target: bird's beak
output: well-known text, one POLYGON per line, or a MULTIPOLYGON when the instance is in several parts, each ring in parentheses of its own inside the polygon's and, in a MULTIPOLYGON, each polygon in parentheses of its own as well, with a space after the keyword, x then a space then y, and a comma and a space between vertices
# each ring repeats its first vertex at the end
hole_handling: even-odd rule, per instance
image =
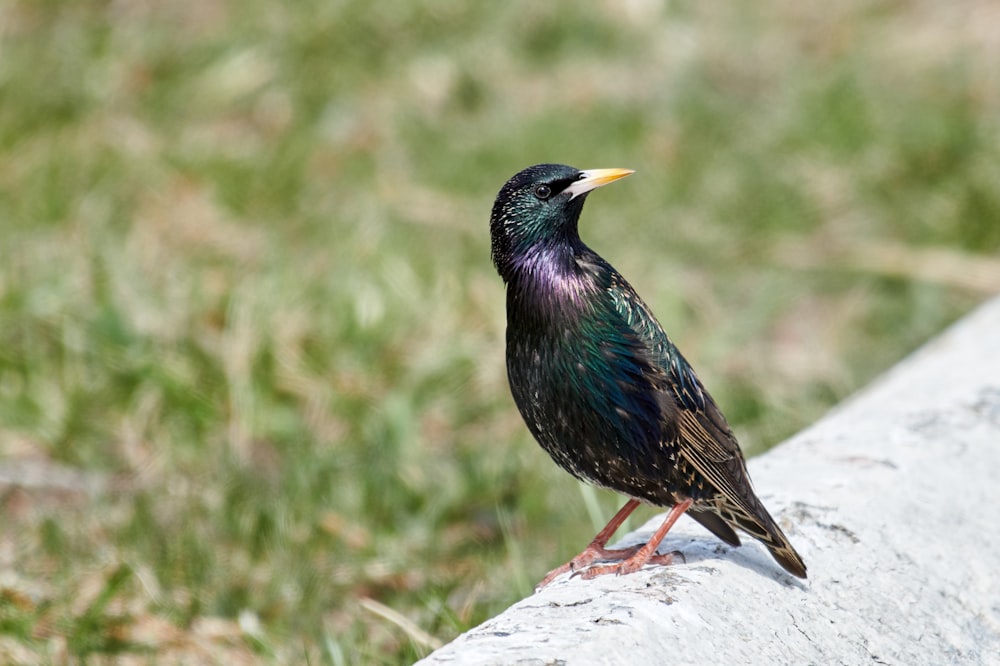
POLYGON ((581 171, 579 179, 563 190, 571 194, 571 200, 592 190, 620 179, 632 174, 634 170, 615 168, 608 169, 594 169, 581 171))

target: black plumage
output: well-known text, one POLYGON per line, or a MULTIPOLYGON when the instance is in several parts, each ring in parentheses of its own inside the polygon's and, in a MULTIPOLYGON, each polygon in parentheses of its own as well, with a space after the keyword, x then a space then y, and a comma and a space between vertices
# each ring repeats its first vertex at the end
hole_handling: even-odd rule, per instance
POLYGON ((574 476, 632 498, 580 555, 547 575, 542 586, 566 570, 580 570, 598 560, 622 560, 618 565, 591 567, 584 575, 633 572, 648 562, 669 562, 670 556, 653 555, 669 527, 685 511, 727 544, 739 546, 736 526, 764 544, 781 566, 794 575, 805 578, 805 564, 754 493, 738 443, 721 412, 692 369, 631 285, 609 264, 581 241, 576 227, 588 191, 633 173, 622 168, 584 171, 563 165, 541 164, 523 170, 508 181, 499 192, 491 214, 492 259, 507 288, 507 368, 512 395, 531 433, 553 459, 574 476), (609 538, 640 501, 672 509, 666 521, 646 546, 618 551, 604 549, 609 538))

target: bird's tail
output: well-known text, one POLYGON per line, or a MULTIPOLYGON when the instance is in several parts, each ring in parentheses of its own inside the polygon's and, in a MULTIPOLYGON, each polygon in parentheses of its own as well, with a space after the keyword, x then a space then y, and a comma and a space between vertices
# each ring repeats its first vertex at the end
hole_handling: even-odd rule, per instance
POLYGON ((752 515, 741 508, 728 505, 722 508, 723 518, 729 523, 737 526, 749 535, 763 544, 769 551, 774 559, 787 571, 793 575, 803 579, 807 578, 805 563, 791 544, 786 536, 760 502, 755 502, 755 510, 752 515))

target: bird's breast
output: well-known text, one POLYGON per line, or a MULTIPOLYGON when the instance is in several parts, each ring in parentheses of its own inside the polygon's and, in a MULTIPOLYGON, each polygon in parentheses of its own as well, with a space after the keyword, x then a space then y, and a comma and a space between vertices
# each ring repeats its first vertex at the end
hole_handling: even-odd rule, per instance
POLYGON ((576 476, 618 490, 623 482, 646 485, 663 476, 658 467, 664 441, 656 373, 649 367, 641 349, 629 345, 635 341, 623 338, 608 324, 595 296, 587 296, 587 306, 581 307, 571 291, 539 298, 508 294, 507 367, 512 395, 531 433, 558 464, 576 476))

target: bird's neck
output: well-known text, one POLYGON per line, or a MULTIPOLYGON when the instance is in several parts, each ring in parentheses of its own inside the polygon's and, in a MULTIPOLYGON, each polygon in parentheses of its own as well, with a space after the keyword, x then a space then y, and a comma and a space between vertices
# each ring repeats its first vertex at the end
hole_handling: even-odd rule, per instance
POLYGON ((577 271, 577 258, 581 250, 573 243, 562 241, 549 243, 538 243, 524 249, 512 260, 507 282, 511 284, 517 283, 526 286, 536 285, 540 287, 558 288, 560 283, 574 278, 577 271))
POLYGON ((517 313, 530 318, 567 315, 585 309, 587 300, 597 288, 592 275, 583 268, 582 258, 594 254, 578 240, 576 243, 540 244, 521 254, 512 266, 507 280, 509 316, 517 313))

